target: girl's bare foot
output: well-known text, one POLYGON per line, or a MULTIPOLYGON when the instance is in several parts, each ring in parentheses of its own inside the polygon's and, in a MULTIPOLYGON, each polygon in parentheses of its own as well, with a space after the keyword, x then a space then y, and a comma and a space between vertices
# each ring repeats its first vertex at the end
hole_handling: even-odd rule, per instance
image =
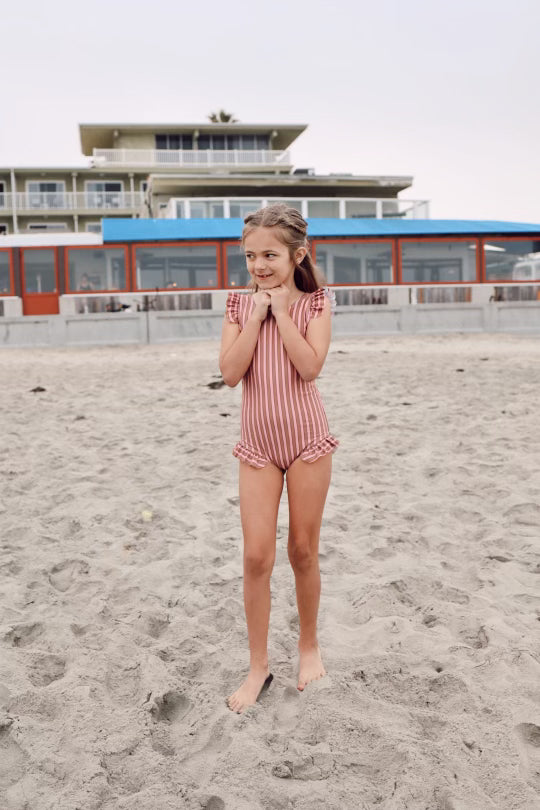
POLYGON ((264 683, 270 674, 268 666, 266 669, 250 669, 249 674, 238 690, 226 699, 227 704, 230 709, 240 714, 247 706, 255 704, 264 683))
POLYGON ((299 647, 299 676, 297 689, 303 691, 305 687, 309 682, 322 678, 326 673, 322 661, 320 648, 317 644, 315 647, 303 648, 299 647))

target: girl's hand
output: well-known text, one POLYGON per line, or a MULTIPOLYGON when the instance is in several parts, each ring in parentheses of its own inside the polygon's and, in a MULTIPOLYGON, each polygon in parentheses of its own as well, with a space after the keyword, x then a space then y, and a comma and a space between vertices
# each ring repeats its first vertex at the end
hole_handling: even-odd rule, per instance
POLYGON ((269 289, 268 293, 271 299, 271 307, 273 315, 276 316, 280 314, 288 314, 289 298, 289 289, 283 284, 280 285, 269 289))
POLYGON ((253 296, 254 304, 253 317, 262 323, 267 318, 268 310, 271 300, 270 295, 265 291, 257 291, 253 296))

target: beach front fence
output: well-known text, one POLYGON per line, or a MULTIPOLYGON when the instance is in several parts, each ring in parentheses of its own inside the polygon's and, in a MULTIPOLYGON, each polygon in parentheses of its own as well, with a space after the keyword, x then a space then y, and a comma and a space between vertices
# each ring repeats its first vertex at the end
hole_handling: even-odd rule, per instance
MULTIPOLYGON (((0 345, 7 347, 40 346, 75 346, 157 344, 220 338, 228 290, 175 291, 162 292, 69 294, 60 296, 60 315, 22 316, 21 300, 15 297, 0 299, 0 345)), ((336 307, 333 328, 333 336, 412 334, 437 334, 466 332, 509 332, 540 336, 540 285, 523 283, 518 285, 466 284, 439 284, 435 286, 379 285, 356 287, 335 287, 336 307)))

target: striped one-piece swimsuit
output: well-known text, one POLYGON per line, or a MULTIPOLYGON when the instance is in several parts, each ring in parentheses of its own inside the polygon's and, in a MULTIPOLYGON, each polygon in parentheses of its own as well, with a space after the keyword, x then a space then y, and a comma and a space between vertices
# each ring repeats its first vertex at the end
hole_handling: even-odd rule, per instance
MULTIPOLYGON (((232 451, 234 456, 256 468, 261 468, 271 462, 285 472, 297 457, 311 463, 327 453, 333 453, 340 443, 330 432, 322 400, 314 381, 304 381, 287 354, 275 320, 270 311, 262 323, 251 363, 242 380, 242 405, 241 438, 232 451)), ((302 336, 305 338, 308 322, 323 311, 325 294, 332 299, 333 293, 326 288, 320 288, 312 293, 304 293, 289 309, 289 314, 302 336)), ((252 295, 231 292, 227 298, 226 309, 228 320, 243 328, 254 307, 252 295)))

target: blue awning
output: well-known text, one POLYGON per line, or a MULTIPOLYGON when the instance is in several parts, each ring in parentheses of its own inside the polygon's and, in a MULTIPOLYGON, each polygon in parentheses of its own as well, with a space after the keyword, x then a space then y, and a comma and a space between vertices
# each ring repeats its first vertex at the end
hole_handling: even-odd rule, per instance
MULTIPOLYGON (((521 223, 498 221, 411 219, 336 219, 312 218, 307 220, 309 238, 425 236, 448 235, 510 235, 529 234, 540 235, 540 224, 521 223)), ((220 219, 162 219, 104 218, 103 223, 103 242, 192 241, 227 239, 240 239, 243 226, 242 218, 220 219)))

